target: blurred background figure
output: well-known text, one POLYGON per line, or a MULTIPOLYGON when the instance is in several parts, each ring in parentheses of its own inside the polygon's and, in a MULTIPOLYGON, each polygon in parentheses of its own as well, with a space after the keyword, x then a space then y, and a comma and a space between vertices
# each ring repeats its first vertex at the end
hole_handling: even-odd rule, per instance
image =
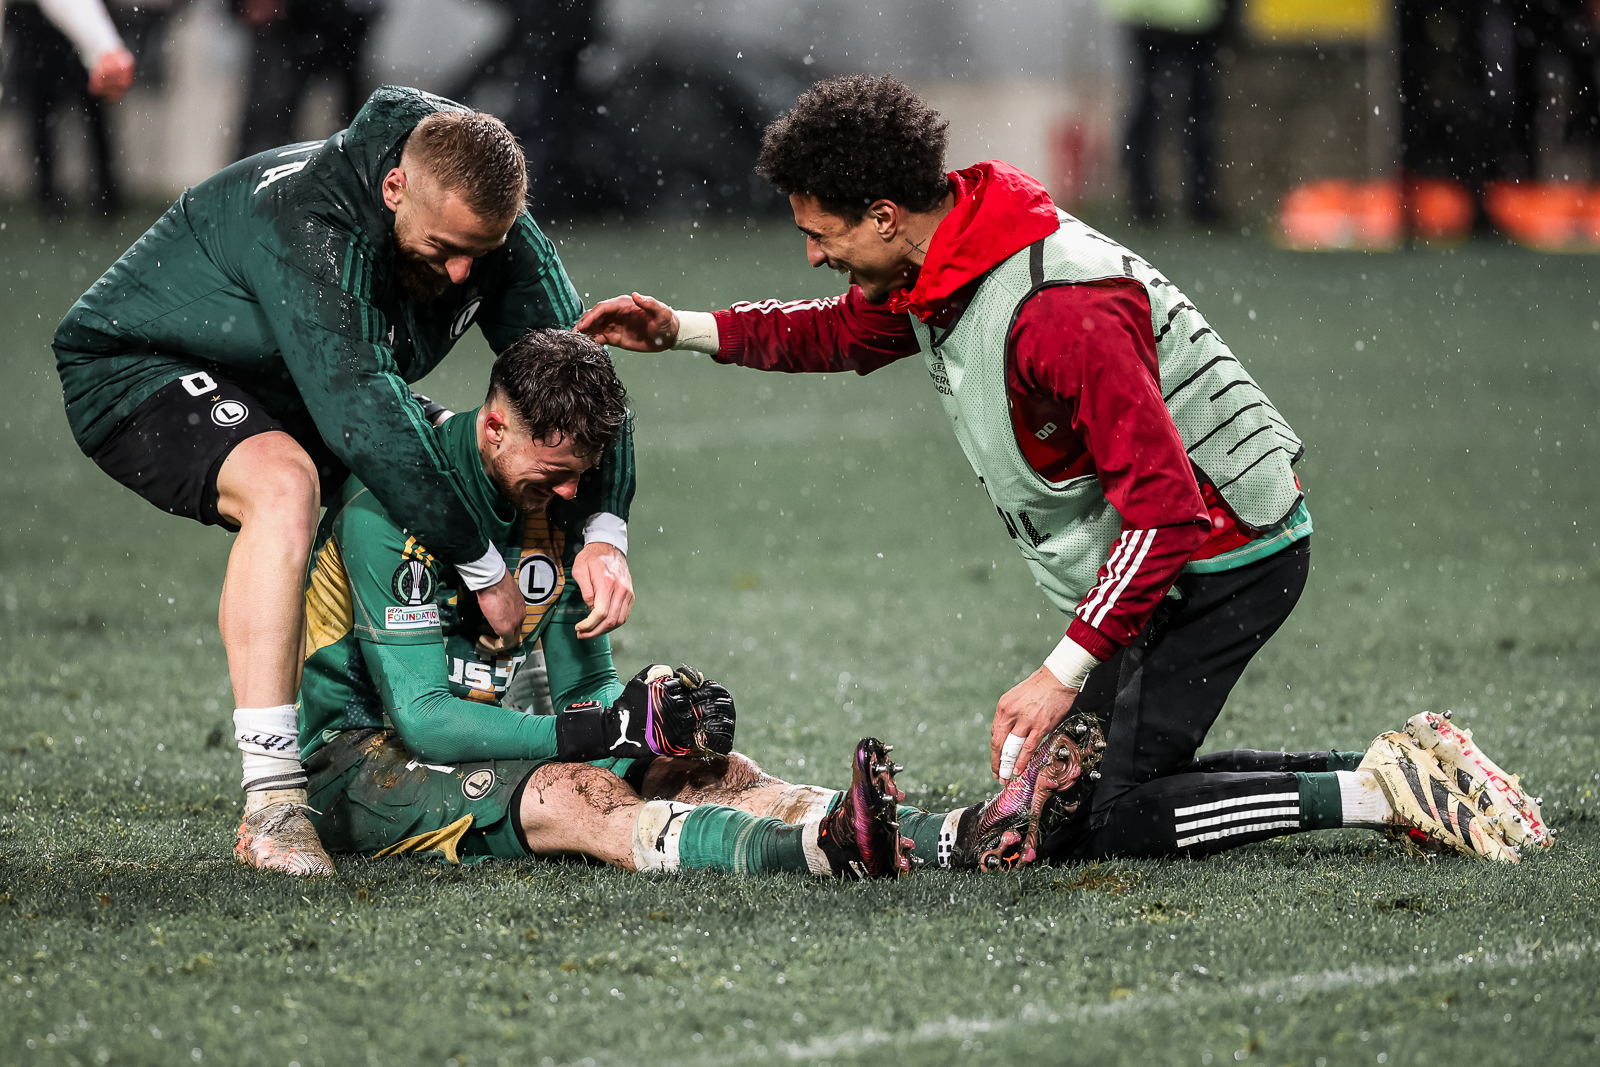
MULTIPOLYGON (((1483 65, 1493 136, 1491 143, 1497 178, 1521 180, 1560 176, 1539 174, 1540 142, 1554 145, 1558 156, 1565 149, 1577 149, 1591 169, 1600 162, 1594 153, 1600 145, 1600 100, 1597 96, 1597 81, 1600 77, 1600 0, 1486 0, 1483 17, 1483 65), (1541 122, 1541 112, 1552 108, 1558 113, 1553 121, 1541 122)), ((1591 170, 1590 177, 1600 181, 1600 174, 1591 170)))
POLYGON ((1217 200, 1215 90, 1219 52, 1228 0, 1105 0, 1106 10, 1129 30, 1128 56, 1132 74, 1126 143, 1131 211, 1136 219, 1150 222, 1159 216, 1156 166, 1157 140, 1163 117, 1179 131, 1183 162, 1181 177, 1185 207, 1192 222, 1207 226, 1222 220, 1217 200))
POLYGON ((1441 200, 1447 189, 1466 205, 1466 217, 1453 236, 1460 238, 1473 219, 1480 230, 1494 229, 1522 243, 1555 251, 1600 248, 1600 100, 1598 96, 1600 3, 1591 0, 1402 0, 1397 5, 1397 46, 1400 76, 1401 162, 1414 236, 1429 240, 1428 200, 1441 200))
POLYGON ((579 80, 581 59, 596 33, 596 0, 497 0, 510 16, 510 24, 501 43, 449 96, 467 101, 490 79, 509 84, 512 91, 505 109, 496 113, 521 142, 528 162, 530 207, 536 215, 546 216, 584 206, 583 177, 575 163, 583 140, 595 127, 596 105, 579 80))
POLYGON ((87 122, 95 181, 94 210, 102 216, 121 212, 122 195, 115 164, 113 141, 101 103, 117 103, 133 83, 134 62, 100 0, 13 0, 7 8, 2 1, 5 33, 11 38, 11 64, 6 76, 27 112, 32 151, 34 201, 41 216, 59 218, 65 215, 66 202, 57 185, 55 141, 60 121, 74 103, 80 106, 87 122))
POLYGON ((240 128, 238 156, 246 156, 297 140, 296 115, 315 77, 330 77, 335 87, 337 127, 348 125, 368 93, 361 71, 365 40, 385 0, 231 0, 235 17, 249 29, 250 43, 244 116, 240 128))

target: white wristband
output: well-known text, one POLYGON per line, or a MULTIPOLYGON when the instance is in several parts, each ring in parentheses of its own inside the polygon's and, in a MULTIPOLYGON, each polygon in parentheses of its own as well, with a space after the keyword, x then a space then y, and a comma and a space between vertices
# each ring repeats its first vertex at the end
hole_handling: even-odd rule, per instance
POLYGON ((601 512, 590 515, 583 530, 585 545, 600 542, 611 544, 625 555, 628 551, 628 531, 626 521, 611 513, 601 512))
POLYGON ((678 324, 678 336, 672 348, 679 350, 690 350, 714 356, 720 349, 719 333, 714 314, 706 312, 680 311, 676 313, 678 324))
POLYGON ((1090 671, 1101 662, 1091 653, 1069 637, 1064 636, 1053 651, 1045 658, 1044 665, 1065 688, 1076 691, 1081 690, 1090 671))
POLYGON ((498 548, 491 544, 482 557, 473 563, 456 565, 456 570, 469 590, 476 591, 491 587, 503 579, 507 573, 507 568, 498 548))

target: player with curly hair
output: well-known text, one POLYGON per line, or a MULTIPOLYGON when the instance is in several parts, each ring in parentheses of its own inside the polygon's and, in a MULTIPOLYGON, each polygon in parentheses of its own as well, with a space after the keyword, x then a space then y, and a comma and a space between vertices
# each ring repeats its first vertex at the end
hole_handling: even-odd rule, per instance
POLYGON ((638 293, 602 302, 575 327, 611 344, 640 351, 695 349, 722 363, 773 371, 866 373, 919 354, 963 450, 1039 586, 1071 622, 1037 670, 999 699, 991 730, 991 767, 1006 788, 990 804, 946 815, 901 814, 920 858, 983 865, 1110 855, 1198 854, 1302 829, 1391 823, 1395 819, 1478 854, 1507 857, 1510 832, 1453 801, 1449 777, 1431 753, 1377 744, 1364 754, 1242 752, 1195 758, 1244 667, 1287 618, 1307 580, 1312 523, 1294 467, 1305 449, 1288 422, 1191 300, 1147 260, 1056 207, 1037 180, 998 160, 946 173, 947 123, 913 91, 893 78, 852 75, 818 82, 766 131, 757 170, 788 196, 810 262, 848 275, 847 292, 824 300, 744 302, 714 313, 680 312, 638 293), (1044 819, 1051 792, 1064 794, 1044 819))

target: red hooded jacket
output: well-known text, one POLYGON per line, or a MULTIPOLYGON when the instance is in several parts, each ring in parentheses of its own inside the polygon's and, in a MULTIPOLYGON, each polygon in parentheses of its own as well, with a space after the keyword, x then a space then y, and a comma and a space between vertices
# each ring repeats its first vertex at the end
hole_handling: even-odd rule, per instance
MULTIPOLYGON (((1144 287, 1134 279, 1117 279, 1045 288, 1023 304, 1007 341, 1007 381, 1012 421, 1022 455, 1044 478, 1057 482, 1093 472, 1123 521, 1119 545, 1138 546, 1128 552, 1114 550, 1083 603, 1094 603, 1095 626, 1086 622, 1081 604, 1066 634, 1101 660, 1138 634, 1186 562, 1215 555, 1246 543, 1252 536, 1209 485, 1201 485, 1161 396, 1150 305, 1144 287)), ((870 305, 856 285, 841 297, 805 301, 745 303, 715 313, 721 342, 716 361, 785 372, 871 372, 919 351, 907 314, 937 326, 951 322, 991 268, 1059 228, 1054 205, 1038 181, 1004 163, 992 160, 949 175, 956 202, 933 236, 916 284, 881 305, 870 305)))

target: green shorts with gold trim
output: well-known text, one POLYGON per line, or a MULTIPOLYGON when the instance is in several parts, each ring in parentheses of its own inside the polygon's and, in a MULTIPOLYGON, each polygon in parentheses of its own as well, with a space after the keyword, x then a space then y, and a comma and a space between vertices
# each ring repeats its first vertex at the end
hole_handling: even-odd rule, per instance
MULTIPOLYGON (((310 816, 324 846, 331 852, 376 855, 439 852, 448 863, 469 863, 492 856, 517 860, 530 854, 520 835, 514 803, 528 777, 538 768, 556 760, 494 760, 443 766, 420 763, 405 747, 396 730, 364 729, 342 732, 307 758, 308 802, 316 813, 310 816)), ((591 764, 628 781, 629 771, 643 763, 630 759, 608 759, 591 764)))

